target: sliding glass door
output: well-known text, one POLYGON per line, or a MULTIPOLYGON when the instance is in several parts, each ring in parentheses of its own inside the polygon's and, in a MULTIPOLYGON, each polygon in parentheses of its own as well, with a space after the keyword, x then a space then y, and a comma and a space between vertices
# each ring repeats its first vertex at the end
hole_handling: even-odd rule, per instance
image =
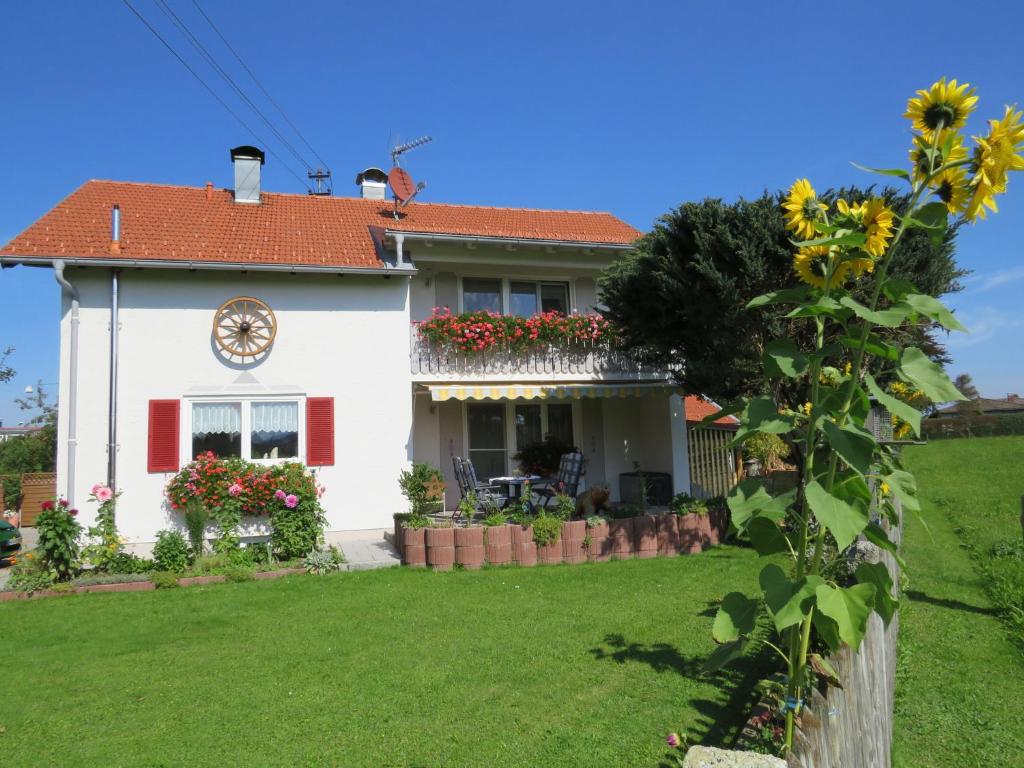
POLYGON ((478 480, 485 481, 492 477, 507 475, 506 403, 467 403, 466 408, 467 417, 468 457, 473 462, 478 480))

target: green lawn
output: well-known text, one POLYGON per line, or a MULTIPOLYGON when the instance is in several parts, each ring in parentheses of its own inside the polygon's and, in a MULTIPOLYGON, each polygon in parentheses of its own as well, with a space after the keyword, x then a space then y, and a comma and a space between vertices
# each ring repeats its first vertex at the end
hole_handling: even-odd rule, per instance
POLYGON ((585 565, 438 573, 400 569, 130 594, 90 594, 2 606, 5 655, 0 740, 6 764, 75 766, 244 765, 437 766, 655 766, 665 754, 664 735, 670 730, 688 731, 696 740, 729 740, 746 714, 751 687, 762 674, 753 661, 723 677, 701 678, 699 669, 712 649, 710 604, 732 589, 753 589, 758 565, 753 551, 724 547, 698 556, 585 565))
MULTIPOLYGON (((1024 657, 1013 641, 1011 625, 999 619, 989 590, 994 542, 1020 540, 1020 498, 1024 491, 1024 437, 997 437, 938 441, 907 450, 907 465, 917 476, 923 503, 923 516, 933 537, 909 514, 903 551, 910 570, 901 616, 894 765, 900 768, 925 768, 950 765, 1017 766, 1024 764, 1024 657)), ((1016 569, 1018 579, 1024 578, 1024 563, 1006 564, 1016 569)))

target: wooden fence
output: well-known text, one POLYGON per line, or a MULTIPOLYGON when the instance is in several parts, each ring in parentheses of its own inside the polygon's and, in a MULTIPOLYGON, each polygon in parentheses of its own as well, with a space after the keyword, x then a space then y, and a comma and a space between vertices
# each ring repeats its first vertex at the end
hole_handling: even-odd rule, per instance
POLYGON ((733 429, 715 427, 699 428, 689 427, 688 430, 691 495, 700 498, 707 498, 726 495, 737 484, 739 464, 736 451, 726 446, 736 433, 733 429))
POLYGON ((34 526, 43 501, 55 499, 56 493, 56 473, 26 473, 21 476, 22 487, 21 509, 21 526, 34 526))

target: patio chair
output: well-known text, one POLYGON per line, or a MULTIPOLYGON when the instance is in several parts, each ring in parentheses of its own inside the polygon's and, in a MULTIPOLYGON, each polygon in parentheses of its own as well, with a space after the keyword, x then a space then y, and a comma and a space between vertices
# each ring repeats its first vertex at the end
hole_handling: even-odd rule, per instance
POLYGON ((534 485, 533 492, 540 498, 541 506, 546 508, 557 495, 562 494, 575 498, 577 494, 583 467, 583 455, 579 452, 572 452, 561 455, 558 471, 554 479, 543 484, 534 485))
POLYGON ((493 503, 502 506, 507 499, 500 491, 500 486, 480 482, 477 478, 475 468, 471 460, 453 455, 453 464, 457 480, 460 488, 461 496, 464 500, 471 493, 475 494, 477 500, 476 509, 481 511, 493 503))

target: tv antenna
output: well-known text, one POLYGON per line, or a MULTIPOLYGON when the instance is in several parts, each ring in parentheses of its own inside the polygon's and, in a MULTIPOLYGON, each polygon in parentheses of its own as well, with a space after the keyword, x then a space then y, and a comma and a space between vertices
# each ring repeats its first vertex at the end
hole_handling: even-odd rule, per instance
POLYGON ((307 194, 317 196, 332 196, 331 172, 329 168, 325 170, 318 167, 315 171, 307 171, 307 177, 315 182, 315 190, 311 189, 307 194))
POLYGON ((399 219, 399 211, 411 202, 416 195, 427 186, 423 181, 415 183, 409 173, 400 166, 400 157, 405 153, 432 141, 432 137, 424 136, 412 141, 394 146, 391 151, 393 166, 388 175, 388 181, 394 197, 394 218, 399 219))

